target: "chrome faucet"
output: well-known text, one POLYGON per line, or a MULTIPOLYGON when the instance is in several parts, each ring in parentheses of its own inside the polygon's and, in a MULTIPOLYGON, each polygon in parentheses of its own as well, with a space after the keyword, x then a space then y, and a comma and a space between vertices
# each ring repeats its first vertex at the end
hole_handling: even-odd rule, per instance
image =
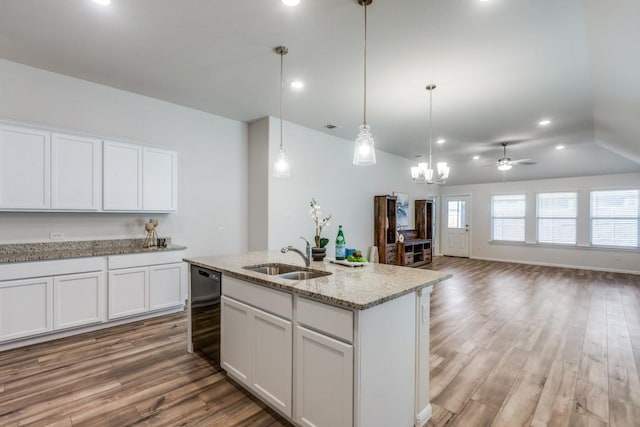
POLYGON ((282 253, 286 253, 290 251, 294 252, 298 254, 302 257, 305 262, 305 266, 309 267, 311 262, 311 247, 310 242, 303 237, 299 237, 302 239, 306 242, 306 255, 301 251, 293 246, 282 247, 281 251, 282 253))

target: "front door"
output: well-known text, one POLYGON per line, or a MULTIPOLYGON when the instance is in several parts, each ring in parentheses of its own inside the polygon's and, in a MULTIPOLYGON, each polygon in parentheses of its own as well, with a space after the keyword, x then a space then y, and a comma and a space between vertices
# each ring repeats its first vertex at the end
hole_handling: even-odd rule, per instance
POLYGON ((469 257, 469 228, 470 206, 470 196, 446 196, 444 206, 444 219, 443 224, 444 230, 443 234, 444 238, 444 247, 443 254, 448 256, 469 257))

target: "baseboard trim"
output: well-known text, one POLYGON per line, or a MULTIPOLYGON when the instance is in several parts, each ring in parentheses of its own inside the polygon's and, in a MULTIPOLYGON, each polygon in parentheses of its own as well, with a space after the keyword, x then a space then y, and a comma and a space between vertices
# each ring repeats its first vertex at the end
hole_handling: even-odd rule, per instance
POLYGON ((432 408, 431 404, 429 404, 424 408, 416 415, 415 426, 416 427, 420 427, 424 426, 431 417, 432 415, 432 408))
POLYGON ((594 271, 628 274, 636 275, 640 275, 640 271, 618 269, 598 268, 600 267, 585 266, 569 265, 565 264, 549 263, 529 261, 493 258, 489 257, 485 257, 471 256, 470 259, 482 260, 489 261, 520 264, 536 265, 543 266, 564 268, 594 271))

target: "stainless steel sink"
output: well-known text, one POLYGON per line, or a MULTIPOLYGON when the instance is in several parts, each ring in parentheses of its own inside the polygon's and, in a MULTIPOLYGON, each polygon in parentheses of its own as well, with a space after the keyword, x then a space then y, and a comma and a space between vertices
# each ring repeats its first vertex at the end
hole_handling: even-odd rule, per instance
POLYGON ((279 275, 284 273, 288 273, 301 270, 302 267, 293 265, 282 264, 276 263, 270 263, 266 264, 262 264, 253 266, 246 266, 242 268, 245 269, 256 272, 269 275, 279 275))
POLYGON ((326 276, 333 273, 317 270, 306 269, 303 267, 292 265, 276 263, 269 263, 242 267, 244 269, 289 280, 306 280, 326 276))
POLYGON ((280 274, 277 276, 284 279, 293 280, 306 280, 326 276, 333 273, 321 271, 296 271, 288 273, 280 274))

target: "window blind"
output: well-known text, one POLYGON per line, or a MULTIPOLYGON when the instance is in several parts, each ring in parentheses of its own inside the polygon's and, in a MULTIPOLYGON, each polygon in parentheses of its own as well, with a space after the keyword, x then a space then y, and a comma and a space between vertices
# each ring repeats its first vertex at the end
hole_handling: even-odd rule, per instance
POLYGON ((640 205, 639 201, 640 195, 640 190, 619 190, 615 191, 591 191, 591 246, 605 246, 639 248, 639 229, 640 205))
POLYGON ((525 195, 497 195, 492 197, 492 240, 511 241, 519 241, 524 242, 525 238, 525 195))
POLYGON ((538 193, 537 198, 537 239, 540 243, 563 244, 576 244, 577 214, 577 192, 559 192, 557 193, 538 193))

